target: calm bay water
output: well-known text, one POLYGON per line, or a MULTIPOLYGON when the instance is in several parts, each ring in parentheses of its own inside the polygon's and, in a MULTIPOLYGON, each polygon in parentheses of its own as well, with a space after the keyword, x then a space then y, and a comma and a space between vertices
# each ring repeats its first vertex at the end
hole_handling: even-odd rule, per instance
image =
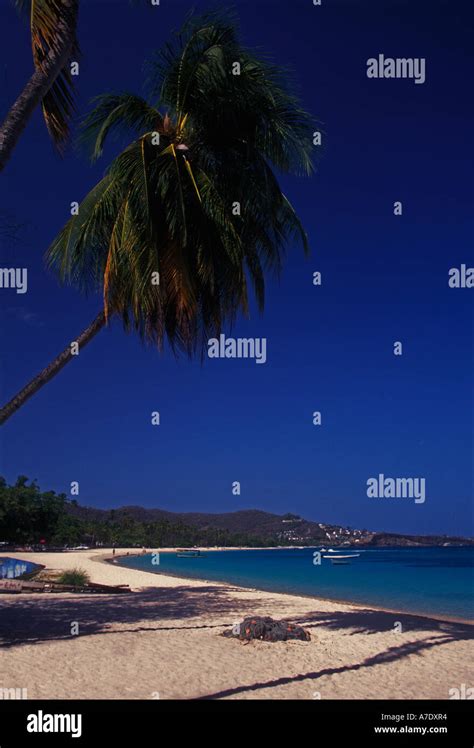
POLYGON ((152 565, 152 553, 119 560, 122 565, 155 573, 172 574, 185 577, 228 582, 238 585, 272 591, 300 594, 389 608, 402 611, 468 619, 473 619, 474 565, 474 548, 443 548, 353 550, 345 549, 339 553, 359 552, 360 556, 347 565, 334 565, 327 559, 322 559, 321 565, 313 565, 314 548, 234 551, 204 551, 204 556, 199 558, 183 558, 174 553, 160 553, 160 565, 152 565))

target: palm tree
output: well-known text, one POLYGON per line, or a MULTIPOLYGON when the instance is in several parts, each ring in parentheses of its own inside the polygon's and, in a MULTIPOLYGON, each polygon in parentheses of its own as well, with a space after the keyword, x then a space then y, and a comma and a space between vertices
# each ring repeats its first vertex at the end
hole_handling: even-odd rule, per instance
POLYGON ((13 0, 14 4, 21 13, 28 14, 30 20, 33 58, 35 71, 8 113, 0 129, 0 171, 4 168, 11 155, 13 150, 37 105, 41 102, 46 125, 56 147, 61 151, 68 137, 69 132, 68 123, 73 111, 72 80, 68 64, 71 59, 76 59, 79 53, 76 35, 78 8, 78 0, 13 0))
MULTIPOLYGON (((83 125, 83 139, 92 144, 92 157, 98 158, 109 135, 122 128, 135 130, 136 138, 115 158, 103 179, 90 192, 47 251, 47 261, 61 279, 86 292, 103 293, 103 309, 79 341, 83 346, 114 316, 120 317, 126 330, 135 329, 143 340, 155 343, 161 349, 166 339, 174 352, 203 353, 209 338, 217 336, 225 325, 232 325, 238 313, 248 314, 250 284, 261 311, 264 305, 264 272, 281 270, 284 251, 291 238, 300 238, 307 252, 307 239, 297 215, 280 188, 271 165, 285 173, 310 174, 311 170, 311 120, 288 89, 287 76, 277 67, 251 53, 240 44, 233 19, 213 13, 201 19, 191 19, 150 64, 151 101, 126 93, 100 96, 83 125)), ((0 411, 2 423, 73 357, 67 348, 0 411)))

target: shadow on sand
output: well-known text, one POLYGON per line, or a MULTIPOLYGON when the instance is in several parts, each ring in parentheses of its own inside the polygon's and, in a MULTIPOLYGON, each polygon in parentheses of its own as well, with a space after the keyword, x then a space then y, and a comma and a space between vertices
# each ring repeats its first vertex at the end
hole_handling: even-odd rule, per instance
POLYGON ((228 594, 235 588, 227 586, 181 586, 173 588, 163 587, 147 588, 141 591, 122 595, 59 595, 51 594, 9 596, 8 605, 4 607, 0 596, 0 649, 28 644, 40 644, 45 641, 75 638, 71 633, 71 622, 79 621, 81 636, 87 636, 120 633, 125 631, 168 630, 186 628, 190 629, 230 627, 239 617, 249 614, 255 606, 255 599, 233 598, 228 594), (180 622, 199 617, 207 617, 210 624, 185 625, 180 622), (155 625, 139 627, 133 624, 156 623, 176 620, 176 625, 167 626, 155 625), (116 631, 108 630, 110 625, 132 625, 130 629, 122 628, 116 631), (216 620, 232 614, 232 619, 216 620))
MULTIPOLYGON (((57 597, 53 595, 9 597, 6 607, 0 599, 0 650, 51 641, 76 638, 70 634, 72 621, 79 621, 81 636, 113 635, 118 633, 186 629, 224 629, 247 615, 263 613, 258 597, 245 597, 245 590, 239 590, 242 594, 238 599, 229 594, 236 588, 223 585, 196 587, 184 586, 149 588, 131 594, 82 596, 74 595, 57 597), (191 623, 194 618, 201 618, 198 624, 191 623), (110 630, 110 626, 118 626, 118 630, 110 630), (202 624, 203 616, 209 623, 202 624)), ((279 608, 281 617, 310 629, 338 631, 346 635, 371 634, 394 630, 395 621, 401 622, 404 633, 426 633, 425 637, 392 646, 358 663, 243 685, 204 695, 203 699, 223 698, 331 675, 368 668, 426 652, 434 648, 473 638, 474 626, 468 624, 437 620, 425 617, 363 608, 357 608, 333 612, 313 611, 293 616, 284 616, 286 606, 281 599, 265 599, 265 607, 279 608)))

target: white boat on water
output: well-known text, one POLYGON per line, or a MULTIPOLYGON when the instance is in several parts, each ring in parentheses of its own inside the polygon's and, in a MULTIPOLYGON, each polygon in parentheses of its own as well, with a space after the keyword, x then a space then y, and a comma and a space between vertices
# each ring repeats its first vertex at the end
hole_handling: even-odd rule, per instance
POLYGON ((351 559, 360 557, 360 553, 350 554, 342 554, 332 550, 333 549, 329 549, 332 555, 324 555, 323 558, 330 559, 332 564, 347 564, 351 563, 351 559))
POLYGON ((360 553, 355 553, 357 554, 348 554, 328 555, 324 555, 323 558, 336 559, 340 559, 355 558, 359 557, 360 553))

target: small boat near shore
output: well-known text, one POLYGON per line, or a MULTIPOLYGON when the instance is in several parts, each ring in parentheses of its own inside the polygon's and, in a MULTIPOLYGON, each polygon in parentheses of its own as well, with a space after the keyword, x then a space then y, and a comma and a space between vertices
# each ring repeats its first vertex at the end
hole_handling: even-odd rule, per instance
POLYGON ((175 555, 179 558, 200 558, 206 556, 200 550, 192 549, 177 549, 177 554, 175 555))
POLYGON ((351 563, 351 559, 360 557, 360 553, 350 554, 337 554, 334 550, 331 555, 324 555, 323 558, 330 559, 332 564, 347 564, 351 563))

